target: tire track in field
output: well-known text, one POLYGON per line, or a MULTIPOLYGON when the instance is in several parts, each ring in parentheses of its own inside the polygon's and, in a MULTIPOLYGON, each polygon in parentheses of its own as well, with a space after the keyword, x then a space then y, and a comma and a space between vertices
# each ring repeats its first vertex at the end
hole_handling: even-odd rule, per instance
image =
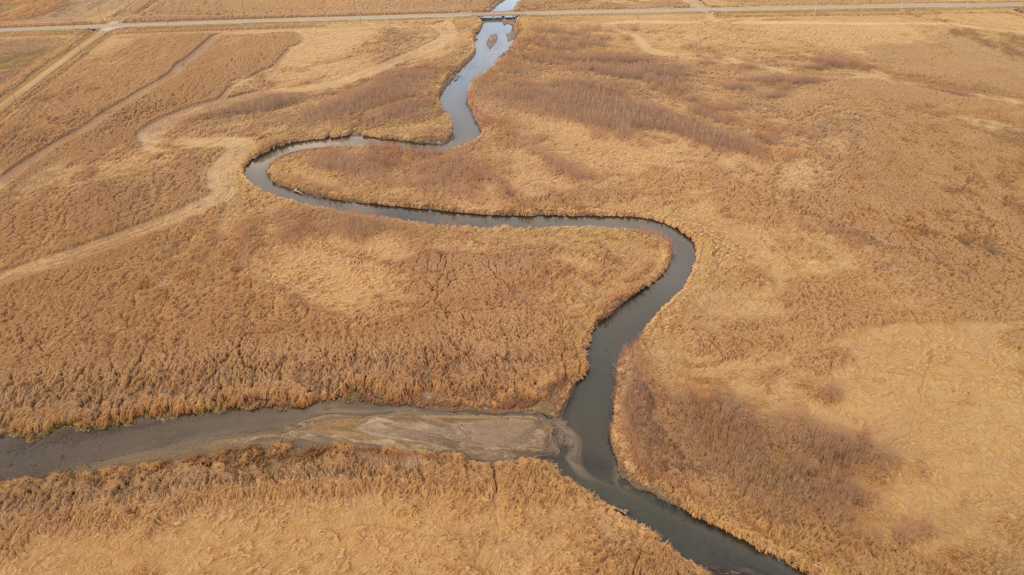
POLYGON ((213 42, 217 35, 211 34, 186 56, 179 60, 164 74, 125 98, 102 111, 82 126, 70 132, 14 165, 0 179, 0 185, 8 184, 30 166, 37 161, 47 155, 59 146, 69 140, 95 128, 120 110, 140 99, 161 84, 177 75, 189 63, 195 59, 213 42))

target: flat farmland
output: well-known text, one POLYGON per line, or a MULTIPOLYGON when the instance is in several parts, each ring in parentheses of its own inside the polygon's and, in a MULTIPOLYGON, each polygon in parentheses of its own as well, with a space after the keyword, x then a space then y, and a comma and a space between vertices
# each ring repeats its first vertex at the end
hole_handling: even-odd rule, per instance
POLYGON ((1024 17, 1007 12, 762 16, 666 16, 523 19, 513 49, 471 88, 470 101, 484 135, 444 161, 468 162, 481 172, 501 166, 506 194, 488 193, 479 186, 452 186, 444 196, 413 167, 427 161, 421 152, 338 149, 296 153, 275 163, 275 179, 319 194, 392 204, 498 213, 607 214, 644 217, 668 223, 694 239, 698 260, 685 289, 664 308, 620 361, 611 438, 622 470, 636 484, 808 572, 1011 573, 1024 561, 1021 551, 1022 452, 1016 447, 1024 419, 1024 261, 1024 137, 1024 17))

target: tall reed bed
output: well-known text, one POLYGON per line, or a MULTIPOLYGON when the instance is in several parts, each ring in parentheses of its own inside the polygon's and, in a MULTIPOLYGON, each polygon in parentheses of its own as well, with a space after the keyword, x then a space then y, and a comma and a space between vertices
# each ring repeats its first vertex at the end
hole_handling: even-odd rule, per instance
POLYGON ((276 443, 266 450, 254 446, 186 460, 103 468, 96 472, 52 474, 44 479, 26 478, 0 482, 0 560, 10 570, 49 568, 111 572, 162 570, 186 573, 220 570, 285 570, 298 568, 321 572, 344 568, 382 572, 505 571, 513 564, 518 569, 586 574, 601 571, 698 575, 708 573, 680 556, 654 532, 621 514, 561 474, 550 463, 532 459, 492 463, 471 462, 461 455, 366 449, 339 444, 295 451, 290 444, 276 443))

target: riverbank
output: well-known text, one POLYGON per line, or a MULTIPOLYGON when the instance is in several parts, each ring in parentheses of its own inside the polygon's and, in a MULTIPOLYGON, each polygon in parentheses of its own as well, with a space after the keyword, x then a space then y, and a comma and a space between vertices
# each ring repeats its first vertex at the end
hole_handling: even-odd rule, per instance
POLYGON ((363 201, 490 213, 579 213, 641 216, 668 223, 695 240, 698 261, 687 287, 645 328, 632 361, 623 362, 612 434, 621 466, 637 484, 814 574, 844 568, 868 572, 1009 571, 1022 561, 1014 545, 1020 522, 1008 514, 1024 487, 1014 470, 1024 464, 1013 446, 1023 420, 1019 386, 1021 303, 1020 209, 1022 100, 1018 49, 1024 21, 1008 12, 884 15, 564 18, 560 21, 522 19, 516 47, 473 87, 470 103, 485 133, 459 156, 476 167, 504 166, 510 197, 468 188, 440 196, 399 168, 427 161, 411 150, 398 160, 359 150, 318 151, 290 157, 290 170, 320 184, 319 193, 363 201), (347 186, 354 170, 375 176, 347 186))
POLYGON ((0 560, 5 574, 62 570, 114 573, 152 571, 188 573, 260 570, 346 571, 384 573, 481 571, 535 573, 550 572, 586 574, 601 571, 698 575, 708 573, 678 555, 653 532, 631 520, 557 472, 551 464, 533 459, 488 463, 468 461, 464 456, 368 449, 339 445, 294 452, 289 444, 277 443, 265 451, 255 446, 182 461, 105 468, 93 473, 52 475, 45 479, 24 478, 0 483, 0 560))

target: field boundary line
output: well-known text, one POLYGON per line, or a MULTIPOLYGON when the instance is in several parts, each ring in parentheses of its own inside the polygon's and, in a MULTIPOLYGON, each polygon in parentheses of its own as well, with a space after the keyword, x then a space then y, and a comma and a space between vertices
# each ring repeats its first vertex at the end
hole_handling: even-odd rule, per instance
POLYGON ((197 20, 188 20, 157 22, 136 22, 130 23, 114 22, 104 25, 65 25, 0 28, 0 33, 12 33, 32 31, 75 30, 83 29, 105 31, 126 28, 209 26, 261 24, 285 24, 379 20, 473 18, 494 18, 512 16, 540 16, 695 13, 827 11, 885 11, 1006 8, 1024 8, 1024 2, 987 2, 961 3, 914 3, 830 5, 750 6, 718 7, 706 6, 683 8, 610 9, 555 10, 500 12, 409 13, 397 14, 303 17, 197 20))

